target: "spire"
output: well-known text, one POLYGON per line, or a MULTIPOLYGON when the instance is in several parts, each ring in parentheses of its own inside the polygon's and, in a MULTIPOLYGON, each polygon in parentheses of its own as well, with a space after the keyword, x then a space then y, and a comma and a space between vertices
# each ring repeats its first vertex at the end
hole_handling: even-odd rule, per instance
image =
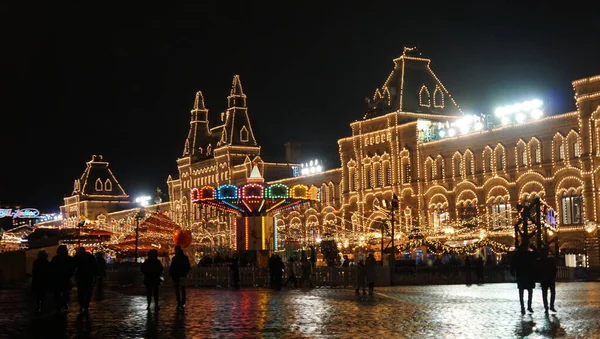
POLYGON ((205 110, 204 98, 202 92, 200 91, 199 90, 196 94, 193 110, 205 110))
POLYGON ((235 75, 233 78, 232 85, 228 99, 228 108, 237 107, 246 107, 246 96, 243 91, 239 75, 235 75))
POLYGON ((250 182, 264 182, 264 179, 260 173, 256 162, 254 163, 253 164, 253 168, 249 177, 247 181, 250 182))
POLYGON ((190 124, 190 129, 185 143, 183 155, 184 157, 189 156, 207 156, 206 151, 211 142, 211 136, 210 129, 208 125, 208 109, 206 109, 202 92, 198 91, 195 97, 193 108, 191 111, 190 124))

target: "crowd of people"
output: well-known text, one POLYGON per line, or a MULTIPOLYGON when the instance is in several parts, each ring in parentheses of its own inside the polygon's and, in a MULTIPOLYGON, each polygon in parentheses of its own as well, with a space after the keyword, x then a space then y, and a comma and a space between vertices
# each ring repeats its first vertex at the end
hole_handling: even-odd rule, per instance
POLYGON ((75 256, 70 256, 66 245, 61 245, 57 247, 56 255, 48 262, 48 253, 44 250, 39 252, 37 258, 34 262, 32 272, 32 289, 36 302, 36 311, 41 313, 44 308, 48 294, 53 294, 56 308, 64 312, 68 309, 72 284, 73 276, 77 285, 77 297, 79 304, 81 313, 87 313, 92 296, 94 284, 97 282, 99 291, 101 291, 104 277, 106 264, 104 260, 104 256, 100 254, 95 257, 84 248, 79 248, 75 256))
MULTIPOLYGON (((77 286, 77 298, 81 313, 87 313, 93 293, 93 288, 96 283, 98 292, 102 292, 106 263, 103 253, 98 253, 94 256, 81 246, 74 256, 70 256, 65 245, 57 247, 56 255, 49 262, 46 250, 40 251, 33 265, 32 276, 32 288, 36 303, 36 312, 43 312, 48 293, 53 295, 56 308, 64 313, 69 307, 70 295, 73 279, 77 286)), ((540 282, 545 312, 555 311, 555 285, 557 266, 555 259, 548 257, 548 248, 530 251, 527 245, 522 245, 513 255, 510 271, 516 277, 522 314, 534 312, 532 308, 532 294, 536 282, 540 282), (525 307, 524 292, 527 291, 527 307, 525 307), (548 291, 551 297, 548 303, 548 291)), ((315 287, 312 280, 314 261, 303 252, 300 261, 292 258, 285 263, 279 255, 273 254, 268 261, 271 289, 280 290, 284 287, 315 287), (287 280, 282 281, 285 273, 287 280)), ((141 272, 144 276, 143 283, 146 288, 148 310, 154 300, 154 310, 159 311, 159 287, 163 280, 164 269, 156 250, 150 250, 147 258, 141 266, 141 272)), ((178 310, 184 310, 186 303, 187 276, 191 269, 190 261, 180 246, 177 246, 169 267, 169 275, 173 282, 176 296, 178 310)), ((369 295, 373 295, 376 276, 376 268, 378 264, 372 252, 365 259, 360 258, 351 266, 356 266, 356 295, 366 295, 367 286, 369 295)), ((200 261, 199 266, 228 264, 234 288, 239 288, 240 274, 240 260, 237 255, 224 259, 217 253, 215 259, 200 261)), ((483 283, 483 258, 467 259, 466 266, 475 268, 478 283, 483 283)), ((342 267, 351 265, 346 256, 341 263, 342 267)), ((467 273, 467 285, 471 284, 470 268, 467 273)))

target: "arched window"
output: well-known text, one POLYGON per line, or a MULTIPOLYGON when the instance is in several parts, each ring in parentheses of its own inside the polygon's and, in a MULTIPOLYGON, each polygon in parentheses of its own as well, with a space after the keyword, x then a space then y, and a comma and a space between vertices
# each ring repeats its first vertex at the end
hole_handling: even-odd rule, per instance
POLYGON ((580 145, 579 141, 577 141, 573 143, 573 155, 576 159, 577 158, 581 156, 580 145))
POLYGON ((506 227, 511 225, 511 204, 503 198, 501 197, 496 199, 492 206, 492 223, 494 228, 501 227, 506 227))
POLYGON ((112 191, 112 182, 108 179, 107 178, 104 184, 104 187, 105 191, 110 191, 108 192, 112 191))
POLYGON ((564 144, 565 143, 561 142, 560 143, 558 146, 558 159, 560 160, 564 160, 565 158, 565 149, 564 144))
POLYGON ((526 149, 523 149, 521 152, 521 166, 526 167, 527 165, 528 156, 527 155, 526 149))
POLYGON ((464 163, 466 175, 472 175, 473 173, 472 167, 473 165, 472 161, 473 157, 473 156, 470 150, 468 150, 465 152, 464 159, 464 163))
POLYGON ((386 186, 391 186, 392 184, 392 170, 389 162, 387 162, 385 168, 386 166, 386 186))
POLYGON ((383 177, 382 179, 383 174, 382 172, 381 165, 377 165, 376 168, 376 175, 375 173, 376 179, 376 187, 381 187, 382 185, 383 187, 382 182, 383 177))
POLYGON ((420 106, 426 107, 430 107, 431 103, 430 102, 430 93, 426 86, 423 84, 419 92, 419 100, 420 106))
POLYGON ((404 164, 403 162, 403 175, 404 173, 403 179, 403 183, 407 184, 411 182, 411 169, 410 165, 407 160, 404 164))
POLYGON ((437 156, 439 157, 436 159, 436 163, 437 169, 436 167, 437 174, 437 178, 440 180, 444 179, 444 160, 441 156, 437 156))
POLYGON ((567 192, 563 192, 563 195, 561 199, 561 225, 577 225, 582 223, 582 214, 583 200, 580 194, 578 194, 575 190, 571 190, 567 192))
POLYGON ((95 190, 98 191, 102 191, 103 189, 103 185, 102 181, 98 178, 95 183, 95 190))
POLYGON ((373 178, 373 174, 372 165, 366 167, 367 174, 366 177, 368 182, 365 188, 373 188, 374 182, 373 178))
POLYGON ((491 150, 490 148, 486 148, 483 153, 483 168, 484 172, 491 172, 492 168, 491 163, 491 150))
POLYGON ((434 233, 435 232, 441 231, 448 222, 449 222, 450 218, 448 210, 446 206, 439 205, 435 206, 430 206, 430 211, 431 223, 433 226, 434 233))
POLYGON ((454 177, 457 178, 462 176, 463 175, 462 156, 459 154, 455 154, 455 155, 453 158, 453 163, 454 177))
POLYGON ((442 91, 439 86, 436 86, 436 88, 434 91, 434 107, 439 108, 443 108, 444 106, 444 95, 442 91))
POLYGON ((249 133, 247 128, 245 127, 247 126, 243 126, 241 130, 240 131, 240 141, 243 142, 248 142, 249 140, 249 133))
POLYGON ((212 152, 212 147, 210 144, 207 148, 207 155, 208 155, 210 156, 212 152))
POLYGON ((496 147, 495 155, 496 169, 499 171, 504 170, 505 168, 504 152, 504 148, 499 145, 499 146, 496 147))

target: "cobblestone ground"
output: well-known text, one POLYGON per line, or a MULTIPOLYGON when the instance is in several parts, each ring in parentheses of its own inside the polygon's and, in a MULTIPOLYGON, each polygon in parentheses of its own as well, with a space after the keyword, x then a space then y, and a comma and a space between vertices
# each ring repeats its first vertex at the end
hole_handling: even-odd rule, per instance
POLYGON ((376 289, 376 296, 354 296, 353 290, 327 289, 286 290, 279 292, 263 289, 189 289, 187 310, 183 313, 175 311, 175 301, 171 289, 162 289, 162 309, 158 312, 147 312, 145 297, 135 290, 106 290, 103 300, 92 301, 89 319, 80 319, 74 306, 65 315, 49 311, 37 316, 31 312, 33 306, 26 290, 0 290, 0 337, 15 338, 67 338, 82 337, 105 338, 309 338, 513 338, 527 337, 532 338, 556 337, 575 338, 600 338, 600 283, 565 283, 557 285, 557 315, 544 316, 540 288, 534 291, 534 314, 520 316, 517 291, 515 284, 492 284, 468 287, 460 285, 404 287, 387 287, 376 289))

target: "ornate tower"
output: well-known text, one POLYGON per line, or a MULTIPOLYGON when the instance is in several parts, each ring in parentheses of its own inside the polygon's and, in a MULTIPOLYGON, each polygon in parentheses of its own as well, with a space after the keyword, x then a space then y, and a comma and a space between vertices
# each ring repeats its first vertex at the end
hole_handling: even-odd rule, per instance
POLYGON ((232 85, 228 99, 228 107, 225 113, 223 130, 218 145, 221 146, 227 145, 234 146, 257 146, 257 143, 255 139, 248 115, 247 109, 246 96, 243 91, 239 75, 235 75, 233 78, 232 85))
POLYGON ((208 115, 208 109, 205 108, 203 93, 199 90, 196 94, 194 105, 191 111, 190 129, 184 147, 183 157, 191 157, 195 160, 203 159, 212 156, 212 142, 213 140, 209 126, 208 115))

